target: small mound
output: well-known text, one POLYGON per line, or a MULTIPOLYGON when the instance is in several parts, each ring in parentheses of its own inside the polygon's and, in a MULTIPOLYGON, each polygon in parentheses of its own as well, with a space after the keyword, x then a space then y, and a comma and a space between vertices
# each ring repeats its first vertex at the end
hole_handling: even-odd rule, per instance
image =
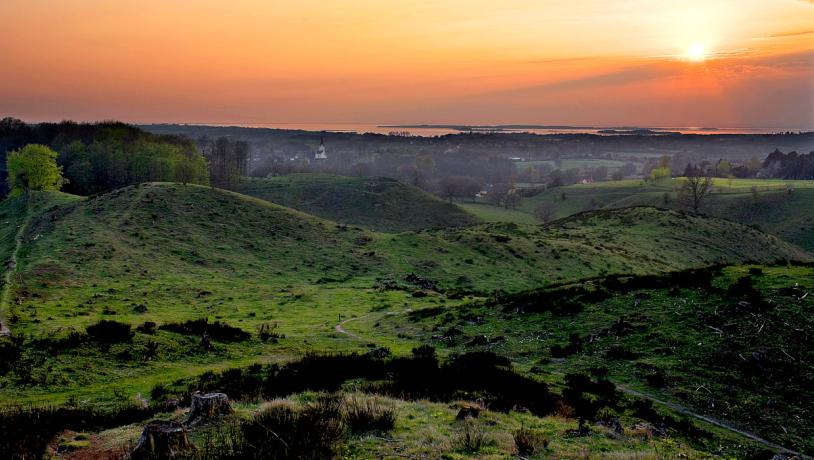
POLYGON ((238 192, 345 224, 361 226, 373 230, 385 232, 400 232, 431 228, 454 227, 478 223, 478 218, 457 206, 439 199, 419 189, 389 178, 373 177, 360 178, 323 174, 296 174, 264 179, 246 179, 237 188, 238 192))

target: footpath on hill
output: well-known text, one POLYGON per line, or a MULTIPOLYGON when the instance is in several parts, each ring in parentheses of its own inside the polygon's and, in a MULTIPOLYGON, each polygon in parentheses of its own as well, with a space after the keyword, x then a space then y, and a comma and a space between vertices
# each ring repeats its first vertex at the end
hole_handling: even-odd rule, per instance
POLYGON ((0 293, 0 336, 5 335, 12 333, 8 327, 6 317, 9 310, 11 290, 12 278, 16 270, 18 259, 18 253, 22 245, 25 230, 28 226, 30 220, 29 205, 27 198, 24 205, 25 215, 15 236, 14 248, 6 264, 6 269, 4 274, 2 290, 0 293))

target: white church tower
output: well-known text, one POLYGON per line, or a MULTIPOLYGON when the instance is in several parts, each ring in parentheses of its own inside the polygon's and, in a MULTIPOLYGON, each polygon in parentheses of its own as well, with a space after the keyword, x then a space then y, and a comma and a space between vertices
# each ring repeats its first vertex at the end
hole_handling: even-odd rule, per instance
POLYGON ((326 149, 324 143, 324 138, 321 137, 321 140, 320 145, 315 153, 314 158, 316 160, 324 160, 328 158, 326 153, 326 149))

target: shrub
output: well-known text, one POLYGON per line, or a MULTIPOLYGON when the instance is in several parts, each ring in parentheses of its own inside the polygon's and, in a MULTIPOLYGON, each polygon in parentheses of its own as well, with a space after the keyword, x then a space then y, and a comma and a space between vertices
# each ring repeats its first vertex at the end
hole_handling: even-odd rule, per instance
POLYGON ((462 425, 457 437, 457 443, 459 448, 463 451, 475 453, 480 451, 484 445, 486 436, 482 425, 478 420, 471 418, 466 418, 462 423, 462 425))
POLYGON ((210 324, 207 318, 203 319, 191 320, 181 323, 170 323, 159 326, 159 329, 187 335, 202 335, 205 333, 214 340, 225 342, 238 342, 250 339, 250 334, 239 328, 231 326, 224 322, 216 321, 210 324))
POLYGON ((24 341, 23 336, 19 335, 10 335, 8 336, 0 336, 0 375, 2 375, 9 371, 22 354, 24 341))
POLYGON ((287 459, 325 459, 336 458, 345 432, 345 427, 341 415, 341 399, 334 395, 320 395, 315 402, 299 407, 287 401, 274 401, 264 406, 252 421, 243 425, 242 431, 248 450, 242 458, 287 459))
POLYGON ((156 326, 157 326, 155 322, 151 321, 146 321, 141 325, 136 328, 137 331, 146 334, 154 334, 155 332, 156 326))
POLYGON ((98 342, 108 344, 113 343, 130 342, 133 336, 131 325, 115 321, 107 320, 102 320, 97 323, 87 327, 86 331, 89 337, 98 342))
POLYGON ((345 402, 345 421, 351 431, 356 432, 363 432, 374 431, 385 432, 394 429, 396 419, 395 410, 392 406, 384 404, 376 398, 354 395, 346 397, 345 402))
POLYGON ((616 360, 630 360, 638 358, 638 354, 632 351, 629 347, 622 345, 612 345, 605 353, 606 358, 616 360))
POLYGON ((276 343, 285 336, 277 332, 278 323, 270 323, 265 323, 261 324, 258 328, 258 336, 262 342, 266 342, 271 341, 272 343, 276 343))
POLYGON ((514 433, 514 440, 519 456, 530 456, 545 451, 548 447, 549 441, 541 432, 522 427, 514 433))

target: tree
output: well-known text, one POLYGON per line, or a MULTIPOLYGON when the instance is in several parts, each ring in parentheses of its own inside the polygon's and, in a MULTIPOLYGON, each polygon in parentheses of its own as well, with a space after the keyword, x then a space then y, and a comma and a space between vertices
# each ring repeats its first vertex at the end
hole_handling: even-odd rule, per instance
POLYGON ((466 176, 452 176, 442 178, 439 182, 440 194, 451 201, 453 197, 462 200, 467 198, 474 201, 475 196, 482 188, 480 183, 475 178, 466 176))
POLYGON ((692 173, 686 177, 685 181, 680 190, 679 195, 683 202, 692 207, 694 212, 698 212, 702 203, 712 192, 713 179, 709 173, 703 173, 698 169, 693 168, 692 173))
POLYGON ((608 173, 608 167, 604 166, 598 166, 593 170, 592 177, 594 181, 603 181, 607 179, 608 173))
POLYGON ((663 179, 671 177, 671 171, 669 167, 659 167, 653 169, 648 176, 649 180, 654 182, 663 179))
POLYGON ((19 150, 10 152, 6 158, 8 179, 12 196, 19 196, 33 190, 49 191, 58 191, 64 183, 62 175, 62 168, 56 164, 57 153, 46 146, 38 144, 29 144, 19 150))
POLYGON ((536 218, 545 223, 550 222, 554 218, 556 207, 553 203, 547 202, 543 202, 535 208, 534 214, 536 218))

